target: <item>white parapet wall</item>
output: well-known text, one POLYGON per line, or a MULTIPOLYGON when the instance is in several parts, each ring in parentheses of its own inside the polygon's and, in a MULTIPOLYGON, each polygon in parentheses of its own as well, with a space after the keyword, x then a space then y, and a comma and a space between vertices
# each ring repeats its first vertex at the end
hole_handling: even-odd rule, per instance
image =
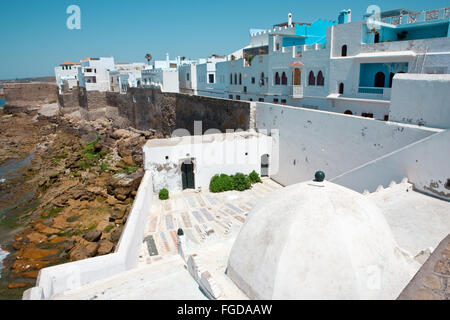
POLYGON ((392 96, 390 111, 390 119, 397 122, 410 123, 431 127, 447 129, 450 128, 450 74, 414 74, 406 73, 404 74, 396 74, 393 81, 392 96))
POLYGON ((150 173, 146 171, 139 188, 127 221, 118 244, 114 253, 108 255, 96 257, 78 261, 45 268, 40 271, 37 281, 36 287, 26 290, 23 295, 24 300, 46 299, 56 294, 60 294, 93 282, 110 277, 122 272, 135 268, 137 264, 139 252, 144 236, 144 227, 149 215, 153 197, 152 178, 150 173))
POLYGON ((354 169, 332 180, 334 182, 360 192, 366 190, 373 192, 380 186, 387 187, 391 181, 400 182, 403 177, 407 177, 410 183, 412 183, 415 189, 424 193, 446 200, 450 200, 450 167, 448 163, 450 156, 450 130, 439 132, 385 156, 374 160, 360 167, 354 169))
POLYGON ((271 178, 284 185, 288 185, 313 179, 315 172, 321 170, 325 172, 327 181, 331 179, 369 162, 429 136, 440 130, 416 126, 382 121, 366 118, 308 109, 291 107, 257 102, 256 125, 257 130, 279 130, 278 135, 279 143, 273 143, 279 146, 279 172, 272 172, 271 178))

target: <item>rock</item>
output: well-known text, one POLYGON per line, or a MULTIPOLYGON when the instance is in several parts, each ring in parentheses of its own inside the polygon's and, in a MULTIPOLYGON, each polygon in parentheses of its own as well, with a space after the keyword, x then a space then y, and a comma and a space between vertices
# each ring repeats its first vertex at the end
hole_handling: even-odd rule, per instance
POLYGON ((76 241, 72 239, 67 240, 64 244, 64 248, 65 252, 68 252, 73 249, 76 243, 76 241))
POLYGON ((104 255, 108 254, 112 252, 114 248, 114 244, 111 242, 105 239, 99 242, 99 246, 98 248, 97 255, 104 255))
POLYGON ((112 222, 116 220, 121 219, 123 218, 126 212, 127 208, 122 206, 117 206, 112 209, 112 211, 113 211, 109 219, 110 222, 112 222))
POLYGON ((57 254, 59 250, 55 249, 49 249, 29 248, 25 248, 21 250, 20 250, 17 257, 19 257, 25 259, 39 260, 46 257, 57 254))
POLYGON ((112 232, 110 236, 110 240, 114 243, 117 243, 120 239, 122 233, 123 227, 124 226, 119 226, 112 232))
POLYGON ((131 195, 131 192, 137 190, 144 174, 144 169, 140 169, 135 172, 129 175, 122 173, 116 174, 110 178, 108 182, 107 189, 108 193, 115 196, 119 200, 123 201, 131 195))
POLYGON ((90 242, 98 242, 100 239, 102 235, 102 232, 98 230, 94 230, 90 231, 82 237, 86 240, 90 242))
POLYGON ((92 257, 96 256, 98 251, 99 245, 99 243, 89 243, 86 247, 86 252, 87 250, 88 257, 92 257))
POLYGON ((85 246, 79 243, 76 245, 75 245, 69 253, 69 257, 70 261, 77 261, 85 259, 89 257, 88 252, 85 246))
POLYGON ((27 284, 25 283, 12 283, 8 284, 8 289, 10 289, 23 288, 27 286, 27 284))
POLYGON ((121 139, 125 139, 130 137, 136 134, 128 130, 124 129, 116 129, 111 135, 112 138, 117 140, 121 139))

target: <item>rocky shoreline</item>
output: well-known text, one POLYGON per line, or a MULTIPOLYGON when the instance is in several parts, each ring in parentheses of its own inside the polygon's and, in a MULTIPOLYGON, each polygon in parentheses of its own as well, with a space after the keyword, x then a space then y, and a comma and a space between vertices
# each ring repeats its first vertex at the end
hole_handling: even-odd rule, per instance
POLYGON ((139 131, 133 128, 123 129, 115 127, 110 120, 85 121, 76 114, 44 116, 45 112, 38 113, 37 109, 21 109, 14 111, 0 111, 0 171, 5 174, 4 181, 0 183, 0 246, 11 253, 3 261, 4 266, 0 280, 0 299, 20 299, 23 291, 34 285, 40 269, 65 262, 80 260, 113 252, 122 232, 144 172, 142 165, 143 160, 142 147, 148 139, 156 138, 154 131, 139 131))

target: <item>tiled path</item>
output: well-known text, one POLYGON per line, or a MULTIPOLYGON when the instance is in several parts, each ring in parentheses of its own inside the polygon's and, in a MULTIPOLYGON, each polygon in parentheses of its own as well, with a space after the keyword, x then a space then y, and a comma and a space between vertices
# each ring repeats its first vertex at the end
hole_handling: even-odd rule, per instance
POLYGON ((228 239, 232 231, 239 230, 245 221, 246 216, 259 200, 263 198, 272 191, 283 187, 270 179, 263 179, 263 183, 253 185, 252 189, 241 192, 234 191, 216 194, 205 191, 198 193, 194 191, 186 191, 171 196, 169 200, 161 201, 155 194, 153 202, 145 237, 140 256, 139 264, 144 265, 159 260, 165 256, 177 254, 177 228, 182 228, 188 241, 201 247, 208 239, 228 239))

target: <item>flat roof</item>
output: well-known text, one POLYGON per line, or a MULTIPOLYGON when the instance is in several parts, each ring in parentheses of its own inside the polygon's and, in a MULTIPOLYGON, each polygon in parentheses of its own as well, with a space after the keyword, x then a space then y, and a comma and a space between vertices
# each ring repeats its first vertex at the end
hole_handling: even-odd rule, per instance
POLYGON ((253 131, 244 131, 240 132, 224 133, 209 134, 189 136, 177 137, 170 138, 166 139, 154 139, 150 140, 145 144, 144 148, 171 147, 177 145, 195 144, 208 143, 230 141, 240 139, 246 139, 262 137, 269 137, 263 134, 253 131))

